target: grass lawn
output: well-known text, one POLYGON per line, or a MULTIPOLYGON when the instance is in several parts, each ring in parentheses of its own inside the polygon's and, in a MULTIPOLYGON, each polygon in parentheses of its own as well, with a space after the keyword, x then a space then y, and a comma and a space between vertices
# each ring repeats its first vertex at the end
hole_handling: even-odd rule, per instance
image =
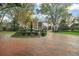
POLYGON ((79 31, 77 32, 57 32, 61 34, 66 34, 75 35, 79 35, 79 31))
POLYGON ((11 31, 1 31, 0 34, 15 34, 15 32, 11 31))

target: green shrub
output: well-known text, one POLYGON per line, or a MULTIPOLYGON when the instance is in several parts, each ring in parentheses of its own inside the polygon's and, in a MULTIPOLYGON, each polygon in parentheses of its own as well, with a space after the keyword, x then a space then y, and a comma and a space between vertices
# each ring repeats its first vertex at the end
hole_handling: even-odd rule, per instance
POLYGON ((20 27, 19 30, 16 31, 15 36, 24 36, 26 34, 25 29, 26 28, 20 27))
POLYGON ((61 24, 59 27, 59 31, 68 31, 69 29, 68 25, 66 24, 61 24))
POLYGON ((43 36, 46 36, 47 34, 47 30, 46 29, 42 29, 40 33, 42 37, 43 36))
POLYGON ((26 31, 25 31, 27 35, 31 35, 30 29, 26 29, 26 31))
POLYGON ((33 35, 38 35, 38 32, 40 32, 36 29, 32 29, 28 28, 30 29, 26 29, 26 34, 28 35, 35 34, 33 35))
POLYGON ((6 31, 6 27, 3 27, 3 31, 6 31))
POLYGON ((65 20, 62 20, 60 24, 59 25, 58 31, 64 32, 62 31, 68 31, 69 30, 69 26, 66 24, 65 20))
POLYGON ((38 31, 39 32, 37 29, 33 29, 32 34, 37 35, 38 35, 38 31))
POLYGON ((19 25, 17 24, 14 25, 16 26, 12 25, 11 28, 12 31, 17 31, 19 29, 19 25))
POLYGON ((4 28, 0 27, 0 31, 3 31, 3 29, 4 28))
POLYGON ((21 27, 20 27, 18 31, 17 30, 15 36, 23 36, 28 35, 29 36, 34 35, 38 35, 39 32, 37 31, 39 30, 33 29, 30 30, 30 28, 26 28, 28 29, 21 27), (31 30, 32 30, 32 31, 31 32, 31 30))
POLYGON ((72 24, 70 28, 71 31, 79 31, 79 24, 72 24))

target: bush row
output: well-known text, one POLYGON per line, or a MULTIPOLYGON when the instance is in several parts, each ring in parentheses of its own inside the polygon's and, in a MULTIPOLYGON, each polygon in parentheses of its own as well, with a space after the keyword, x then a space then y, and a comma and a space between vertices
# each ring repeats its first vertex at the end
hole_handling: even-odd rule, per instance
POLYGON ((15 36, 27 36, 25 35, 29 36, 33 35, 38 36, 36 35, 46 36, 47 32, 47 30, 45 29, 40 30, 32 28, 33 29, 27 28, 20 27, 18 31, 16 31, 15 36))
POLYGON ((60 31, 79 31, 79 24, 72 24, 70 27, 66 24, 60 24, 58 30, 58 31, 62 32, 60 31))

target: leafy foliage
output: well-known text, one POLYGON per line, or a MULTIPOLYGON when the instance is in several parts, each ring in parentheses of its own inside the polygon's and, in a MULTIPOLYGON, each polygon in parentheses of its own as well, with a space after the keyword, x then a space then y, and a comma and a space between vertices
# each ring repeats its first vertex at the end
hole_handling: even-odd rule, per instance
POLYGON ((46 36, 47 34, 47 29, 45 28, 43 28, 40 33, 42 37, 43 36, 46 36))
MULTIPOLYGON (((59 21, 64 20, 66 20, 69 16, 70 18, 70 16, 67 11, 66 9, 68 5, 69 6, 72 4, 61 4, 55 3, 52 3, 48 4, 42 4, 41 8, 42 8, 41 12, 42 10, 42 13, 47 14, 50 16, 51 16, 51 21, 53 24, 53 26, 58 25, 62 22, 59 21)), ((68 18, 68 20, 69 20, 69 19, 68 18)))
POLYGON ((79 31, 79 24, 75 24, 73 23, 70 28, 72 32, 73 31, 79 31))
POLYGON ((68 31, 69 30, 69 26, 67 25, 65 20, 62 20, 59 25, 59 31, 68 31))

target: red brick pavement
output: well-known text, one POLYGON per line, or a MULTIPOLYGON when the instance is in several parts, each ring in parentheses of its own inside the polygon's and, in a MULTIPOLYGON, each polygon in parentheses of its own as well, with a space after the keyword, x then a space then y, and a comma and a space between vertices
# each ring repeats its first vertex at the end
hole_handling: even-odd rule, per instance
POLYGON ((62 55, 67 56, 73 55, 71 56, 79 55, 79 37, 78 36, 70 35, 61 35, 63 34, 59 35, 61 34, 57 34, 50 32, 49 31, 46 37, 35 37, 31 38, 33 37, 29 38, 25 37, 27 38, 19 38, 9 37, 11 38, 7 37, 7 38, 3 36, 2 38, 0 35, 0 55, 3 56, 64 56, 62 55))

